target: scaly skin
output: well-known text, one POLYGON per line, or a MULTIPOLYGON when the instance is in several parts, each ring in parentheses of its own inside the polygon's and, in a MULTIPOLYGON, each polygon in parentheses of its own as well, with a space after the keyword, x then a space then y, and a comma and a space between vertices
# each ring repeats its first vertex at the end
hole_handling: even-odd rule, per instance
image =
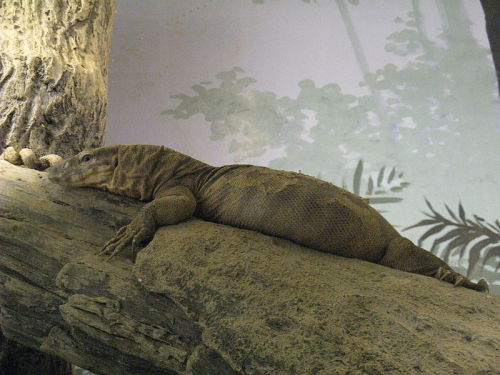
MULTIPOLYGON (((474 290, 487 291, 488 287, 484 280, 475 283, 455 272, 442 260, 403 237, 374 209, 361 198, 332 184, 303 174, 249 165, 233 165, 214 167, 165 147, 148 145, 132 145, 128 146, 111 146, 83 152, 65 161, 53 164, 48 170, 49 179, 58 184, 73 187, 93 187, 149 202, 130 223, 119 230, 114 238, 107 242, 101 252, 111 257, 131 245, 135 248, 141 243, 151 240, 158 226, 175 224, 194 215, 203 219, 259 232, 288 239, 305 246, 345 257, 357 258, 405 271, 429 276, 474 290)), ((33 156, 25 151, 20 153, 20 159, 33 162, 33 156)), ((10 150, 12 160, 19 161, 19 157, 10 150)))

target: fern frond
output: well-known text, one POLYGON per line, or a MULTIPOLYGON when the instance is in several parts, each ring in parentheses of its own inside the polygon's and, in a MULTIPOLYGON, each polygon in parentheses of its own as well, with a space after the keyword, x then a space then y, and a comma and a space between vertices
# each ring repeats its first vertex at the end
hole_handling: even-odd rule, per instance
MULTIPOLYGON (((445 208, 449 216, 447 217, 438 212, 429 201, 425 197, 425 202, 430 212, 422 212, 429 219, 424 219, 404 229, 407 230, 422 227, 431 227, 422 234, 418 240, 418 245, 421 246, 427 240, 433 238, 431 252, 437 252, 440 248, 444 246, 440 255, 443 259, 447 262, 453 251, 458 250, 458 256, 461 261, 468 254, 467 276, 470 276, 471 271, 479 261, 483 252, 483 266, 489 259, 500 256, 500 224, 497 219, 494 224, 487 223, 485 219, 477 215, 472 215, 472 218, 468 217, 467 212, 460 201, 458 205, 457 212, 453 212, 448 205, 445 204, 445 208)), ((498 267, 500 267, 500 261, 498 267)))
POLYGON ((388 174, 386 166, 382 166, 377 172, 366 173, 363 159, 360 159, 357 164, 352 179, 352 186, 350 189, 347 185, 344 178, 342 181, 342 188, 349 190, 358 195, 361 195, 363 190, 365 193, 364 197, 368 200, 370 204, 379 204, 396 203, 402 201, 403 197, 398 197, 393 193, 400 193, 404 189, 410 185, 410 183, 403 180, 403 172, 398 173, 396 167, 393 167, 388 174), (366 188, 362 186, 364 180, 363 175, 369 175, 365 178, 367 182, 366 188))

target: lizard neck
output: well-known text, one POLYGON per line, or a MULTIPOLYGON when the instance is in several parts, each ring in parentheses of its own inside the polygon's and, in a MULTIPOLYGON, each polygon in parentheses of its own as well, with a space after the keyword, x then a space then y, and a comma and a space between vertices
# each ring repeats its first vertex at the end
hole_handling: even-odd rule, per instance
POLYGON ((203 185, 207 175, 211 175, 217 168, 186 155, 170 149, 170 158, 169 163, 172 167, 171 174, 163 176, 162 180, 158 185, 154 193, 155 197, 163 191, 171 187, 180 185, 188 188, 196 196, 203 185))
POLYGON ((210 175, 215 168, 184 154, 163 146, 145 145, 127 145, 118 147, 118 162, 110 182, 104 187, 111 192, 136 199, 148 201, 162 194, 162 192, 172 187, 180 185, 187 187, 195 194, 203 184, 206 175, 210 175))
POLYGON ((118 161, 112 177, 105 187, 109 191, 124 196, 145 201, 154 199, 154 192, 162 182, 171 179, 174 173, 175 165, 179 158, 175 151, 162 146, 146 145, 125 145, 118 148, 118 161))
POLYGON ((158 170, 158 162, 161 161, 163 165, 163 160, 166 156, 161 146, 143 145, 123 145, 118 147, 118 160, 112 177, 105 187, 109 192, 141 200, 151 200, 153 196, 152 192, 159 175, 158 170))

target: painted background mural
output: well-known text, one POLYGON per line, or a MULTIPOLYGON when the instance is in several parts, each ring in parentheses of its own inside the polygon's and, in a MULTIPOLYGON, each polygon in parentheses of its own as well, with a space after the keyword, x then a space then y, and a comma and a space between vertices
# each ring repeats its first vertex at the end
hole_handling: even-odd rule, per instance
POLYGON ((365 197, 405 235, 445 259, 454 267, 474 279, 487 278, 495 294, 500 294, 499 266, 500 262, 499 183, 500 109, 494 72, 484 27, 483 14, 479 1, 461 0, 203 0, 152 0, 145 2, 118 0, 110 74, 110 101, 107 143, 144 143, 163 144, 212 164, 249 163, 302 172, 333 182, 365 197))

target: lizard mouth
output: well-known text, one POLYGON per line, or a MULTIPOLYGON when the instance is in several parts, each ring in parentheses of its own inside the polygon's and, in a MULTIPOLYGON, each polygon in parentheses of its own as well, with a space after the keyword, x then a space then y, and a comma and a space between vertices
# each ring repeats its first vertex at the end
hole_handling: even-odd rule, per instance
POLYGON ((63 168, 66 162, 62 161, 55 164, 46 170, 48 174, 48 177, 50 181, 61 185, 67 185, 67 180, 65 177, 64 179, 63 168))

